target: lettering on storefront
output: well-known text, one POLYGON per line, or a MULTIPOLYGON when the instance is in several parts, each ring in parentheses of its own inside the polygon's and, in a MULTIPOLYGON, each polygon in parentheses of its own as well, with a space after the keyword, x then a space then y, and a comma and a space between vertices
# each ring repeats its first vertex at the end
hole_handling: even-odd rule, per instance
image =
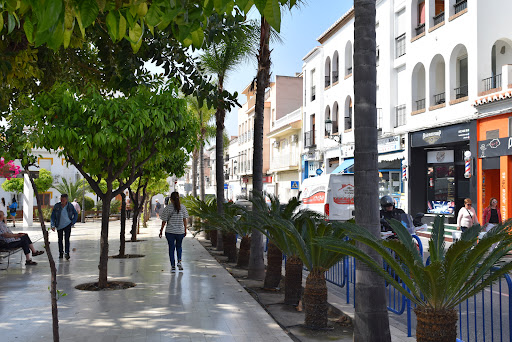
POLYGON ((411 137, 411 147, 417 147, 433 145, 437 145, 456 142, 462 141, 466 141, 470 139, 470 128, 469 123, 463 123, 465 124, 460 124, 449 126, 418 132, 413 133, 411 137))
POLYGON ((479 158, 499 157, 500 156, 512 155, 512 137, 507 137, 505 138, 498 138, 481 141, 478 142, 479 158))
POLYGON ((502 192, 501 197, 501 205, 502 217, 505 218, 507 217, 507 196, 506 177, 506 172, 502 172, 501 191, 502 192))
POLYGON ((423 140, 427 143, 431 145, 436 143, 441 137, 442 131, 440 130, 437 131, 428 133, 423 133, 423 140))
POLYGON ((401 147, 400 136, 390 136, 392 137, 383 138, 378 140, 378 153, 385 153, 397 151, 401 150, 401 147))

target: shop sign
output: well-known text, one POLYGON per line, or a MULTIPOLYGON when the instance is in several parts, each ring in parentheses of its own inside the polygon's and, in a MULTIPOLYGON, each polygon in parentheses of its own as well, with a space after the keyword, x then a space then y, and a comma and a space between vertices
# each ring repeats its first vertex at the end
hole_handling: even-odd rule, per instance
POLYGON ((441 214, 450 215, 454 214, 455 208, 455 202, 451 201, 428 201, 427 206, 428 204, 428 213, 435 214, 441 214))
POLYGON ((315 158, 315 154, 314 152, 310 152, 305 154, 304 155, 304 160, 307 161, 313 161, 317 160, 315 158))
POLYGON ((378 140, 378 153, 386 153, 401 150, 401 147, 400 136, 394 136, 390 137, 384 138, 378 140))
POLYGON ((512 137, 508 137, 504 138, 498 138, 481 141, 478 142, 478 148, 479 158, 497 157, 499 156, 512 155, 512 137))
POLYGON ((427 163, 431 164, 444 163, 453 163, 454 161, 454 150, 440 150, 438 151, 433 151, 427 152, 427 163))
POLYGON ((341 152, 343 158, 350 158, 354 157, 354 145, 352 144, 350 145, 343 145, 341 149, 342 154, 341 152))
POLYGON ((249 181, 248 177, 243 177, 242 179, 243 183, 248 183, 249 181))
POLYGON ((263 178, 263 183, 272 183, 272 176, 266 176, 264 177, 263 178))
POLYGON ((470 123, 465 123, 461 124, 444 127, 417 132, 412 133, 411 140, 411 147, 418 147, 451 143, 456 142, 465 141, 470 139, 470 123))

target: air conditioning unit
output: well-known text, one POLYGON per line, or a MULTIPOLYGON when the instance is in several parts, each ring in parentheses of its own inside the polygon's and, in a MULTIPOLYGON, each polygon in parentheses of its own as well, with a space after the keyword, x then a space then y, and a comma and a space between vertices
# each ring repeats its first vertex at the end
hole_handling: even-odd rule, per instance
POLYGON ((298 142, 298 135, 296 134, 294 135, 292 135, 291 138, 291 142, 294 143, 298 142))

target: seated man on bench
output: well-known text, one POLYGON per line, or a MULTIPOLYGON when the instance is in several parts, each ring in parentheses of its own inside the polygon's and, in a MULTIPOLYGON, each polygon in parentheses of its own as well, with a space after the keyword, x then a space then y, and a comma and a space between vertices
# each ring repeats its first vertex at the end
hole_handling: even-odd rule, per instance
POLYGON ((20 233, 14 234, 7 226, 5 222, 5 217, 4 213, 0 209, 0 241, 5 242, 8 249, 22 248, 25 254, 26 258, 26 265, 37 265, 37 263, 31 259, 30 252, 32 250, 32 256, 42 255, 45 251, 37 251, 34 247, 29 237, 26 233, 20 233))

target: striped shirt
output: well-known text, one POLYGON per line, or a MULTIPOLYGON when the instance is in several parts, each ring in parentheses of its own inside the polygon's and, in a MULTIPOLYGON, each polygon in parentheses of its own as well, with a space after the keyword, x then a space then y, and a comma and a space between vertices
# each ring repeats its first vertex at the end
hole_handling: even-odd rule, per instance
POLYGON ((188 212, 185 206, 182 203, 179 212, 175 211, 174 205, 171 203, 165 207, 159 218, 163 221, 167 221, 167 224, 165 232, 167 233, 180 234, 185 234, 185 229, 183 219, 187 219, 189 217, 188 212))

